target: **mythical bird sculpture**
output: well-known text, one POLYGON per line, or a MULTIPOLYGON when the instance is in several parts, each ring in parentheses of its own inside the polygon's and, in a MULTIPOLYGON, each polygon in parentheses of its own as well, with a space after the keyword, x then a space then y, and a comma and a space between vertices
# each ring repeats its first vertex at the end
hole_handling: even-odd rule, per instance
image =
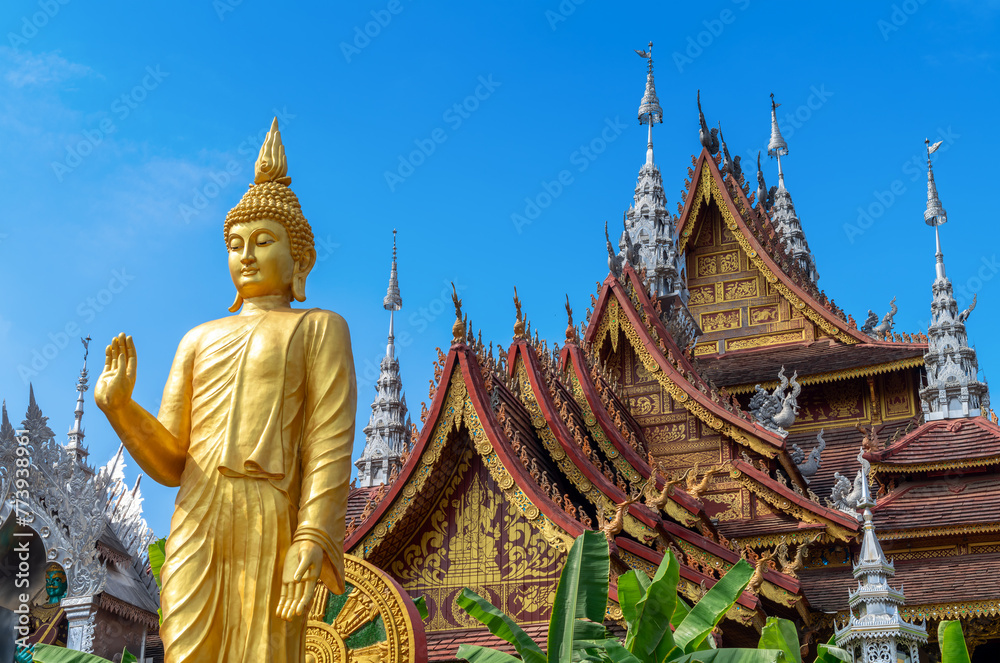
POLYGON ((855 427, 863 435, 862 446, 863 452, 873 452, 881 450, 882 445, 874 426, 870 426, 867 430, 858 422, 856 422, 855 427))
POLYGON ((700 89, 697 94, 697 102, 699 114, 699 120, 700 124, 699 137, 701 143, 712 155, 719 151, 719 140, 718 136, 719 130, 715 128, 709 130, 700 103, 700 89))
POLYGON ((779 385, 770 393, 758 385, 755 386, 756 393, 750 401, 748 409, 756 421, 766 428, 783 436, 787 435, 787 430, 794 422, 799 410, 797 398, 801 391, 801 386, 797 381, 797 370, 789 380, 784 374, 784 366, 778 373, 779 385))
POLYGON ((616 535, 622 531, 624 524, 624 519, 629 507, 633 504, 639 501, 642 491, 637 491, 624 501, 616 505, 614 517, 607 521, 602 506, 599 513, 601 525, 600 530, 603 532, 609 543, 612 543, 616 535))
POLYGON ((740 156, 732 158, 723 137, 720 122, 718 126, 720 143, 723 154, 723 159, 721 167, 722 171, 727 173, 733 177, 738 187, 742 180, 742 173, 740 163, 740 156))
POLYGON ((821 460, 821 454, 825 448, 825 441, 823 437, 824 430, 822 429, 817 435, 817 444, 810 452, 807 459, 803 450, 796 444, 791 444, 792 450, 791 457, 799 469, 800 473, 808 484, 810 480, 809 478, 816 474, 820 466, 821 460))
POLYGON ((646 496, 646 505, 650 508, 656 510, 661 510, 666 504, 675 487, 679 484, 686 481, 692 469, 690 468, 673 479, 669 479, 665 482, 662 490, 658 492, 655 488, 655 472, 651 476, 652 480, 648 482, 644 488, 644 492, 646 496))

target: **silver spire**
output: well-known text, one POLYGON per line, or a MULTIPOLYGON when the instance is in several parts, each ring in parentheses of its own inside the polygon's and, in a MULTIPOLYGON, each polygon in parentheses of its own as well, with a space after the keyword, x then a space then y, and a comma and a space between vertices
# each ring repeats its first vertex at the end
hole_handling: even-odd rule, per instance
POLYGON ((371 406, 372 412, 368 425, 364 429, 366 440, 365 449, 355 464, 358 469, 357 487, 368 487, 389 482, 393 470, 401 467, 401 455, 409 449, 409 420, 399 372, 399 363, 394 354, 394 313, 401 309, 402 302, 398 283, 396 233, 394 229, 393 234, 393 253, 389 285, 382 305, 390 314, 386 353, 380 364, 380 374, 376 384, 376 396, 371 406))
POLYGON ((862 466, 859 478, 862 490, 857 507, 863 510, 863 522, 862 543, 858 558, 853 568, 853 575, 858 581, 858 588, 849 594, 850 615, 847 623, 841 628, 835 626, 836 645, 852 652, 855 663, 875 663, 897 659, 897 652, 905 652, 911 661, 919 660, 918 646, 927 642, 926 625, 911 624, 900 617, 899 608, 906 604, 903 592, 890 586, 889 579, 895 575, 894 564, 886 559, 874 528, 872 509, 876 506, 869 487, 869 462, 864 459, 864 448, 857 457, 862 466))
POLYGON ((656 96, 653 73, 652 45, 650 41, 648 51, 636 50, 636 53, 647 60, 647 75, 645 91, 638 112, 639 123, 648 125, 646 159, 639 172, 632 205, 625 214, 625 230, 619 242, 620 255, 631 263, 638 273, 651 282, 654 296, 661 297, 676 295, 686 302, 687 292, 683 279, 682 264, 676 248, 675 236, 676 220, 667 210, 661 175, 654 162, 653 154, 652 129, 653 124, 662 122, 662 109, 656 96))
POLYGON ((978 362, 976 351, 969 347, 965 324, 975 305, 975 298, 968 309, 960 313, 953 292, 951 281, 947 278, 941 245, 940 226, 947 222, 947 216, 938 196, 930 156, 940 146, 940 142, 932 145, 926 139, 928 167, 928 197, 924 220, 935 229, 935 267, 936 277, 932 286, 932 320, 928 330, 928 350, 925 354, 926 385, 919 391, 926 420, 973 417, 985 412, 989 406, 988 385, 978 380, 978 362))
POLYGON ((777 103, 771 93, 771 135, 768 147, 768 155, 777 159, 779 179, 772 206, 774 224, 786 252, 809 279, 815 284, 819 279, 819 275, 789 192, 785 186, 781 157, 787 155, 789 151, 786 142, 781 134, 776 114, 777 103))
POLYGON ((89 336, 81 341, 85 349, 83 366, 77 384, 77 391, 78 395, 74 415, 74 423, 68 434, 68 441, 66 448, 74 460, 83 461, 90 453, 82 442, 85 435, 82 425, 82 418, 84 411, 84 395, 89 388, 88 379, 87 359, 89 355, 89 344, 91 340, 89 336))
POLYGON ((647 79, 644 94, 639 107, 638 116, 640 124, 648 124, 647 154, 646 164, 653 165, 652 127, 654 123, 662 123, 662 109, 659 104, 655 89, 652 52, 653 42, 648 42, 648 51, 636 50, 636 53, 647 60, 647 79))

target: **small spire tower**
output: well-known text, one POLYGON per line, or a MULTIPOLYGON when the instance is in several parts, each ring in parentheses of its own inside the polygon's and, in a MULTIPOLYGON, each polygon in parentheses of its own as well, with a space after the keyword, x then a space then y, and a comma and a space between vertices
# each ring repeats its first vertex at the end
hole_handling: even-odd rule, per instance
POLYGON ((936 243, 936 276, 932 286, 932 320, 928 330, 928 350, 925 356, 926 384, 920 391, 924 416, 927 421, 978 416, 989 407, 988 385, 978 379, 978 363, 976 351, 969 347, 965 324, 975 305, 975 299, 965 311, 959 313, 951 282, 946 275, 939 229, 947 220, 947 215, 938 196, 930 155, 939 148, 940 142, 931 145, 926 139, 928 172, 927 205, 924 215, 925 222, 934 228, 936 243))
POLYGON ((399 371, 399 362, 395 356, 394 339, 394 313, 401 309, 402 303, 398 282, 397 263, 396 234, 393 230, 393 254, 389 284, 383 304, 390 314, 386 354, 381 360, 379 377, 376 383, 376 396, 371 406, 372 412, 368 425, 364 429, 366 440, 364 451, 355 464, 358 469, 357 487, 370 487, 389 482, 392 472, 401 468, 401 456, 409 450, 409 432, 410 424, 399 371))
POLYGON ((82 425, 82 419, 84 411, 84 395, 89 388, 88 377, 87 359, 89 355, 89 343, 92 339, 89 337, 80 339, 85 349, 83 366, 81 370, 76 389, 78 395, 74 415, 74 423, 68 434, 68 440, 66 448, 71 458, 86 467, 86 459, 89 454, 88 449, 82 444, 85 434, 82 425))
POLYGON ((678 296, 686 303, 687 291, 683 277, 682 266, 675 239, 676 220, 667 210, 661 175, 654 161, 652 130, 654 123, 662 123, 662 110, 656 94, 653 70, 652 41, 648 51, 635 51, 647 61, 647 76, 645 89, 638 112, 638 121, 648 126, 646 159, 639 172, 632 205, 625 214, 625 231, 620 241, 619 248, 625 250, 630 242, 638 251, 639 265, 632 266, 651 283, 653 296, 659 297, 678 296))
POLYGON ((927 642, 926 625, 911 624, 901 617, 898 609, 906 604, 903 592, 890 586, 889 581, 895 574, 894 563, 887 560, 875 532, 872 509, 876 506, 870 490, 868 478, 870 467, 862 449, 857 458, 862 464, 861 479, 862 493, 856 508, 863 509, 863 528, 861 549, 857 560, 853 567, 853 575, 858 581, 858 588, 849 594, 850 617, 843 628, 836 628, 835 638, 837 646, 852 652, 855 663, 882 663, 886 661, 898 661, 902 663, 916 663, 920 660, 918 647, 927 642))
POLYGON ((771 94, 771 135, 768 147, 768 155, 777 159, 779 181, 772 208, 774 224, 786 252, 814 284, 819 280, 819 275, 790 195, 785 186, 781 157, 788 154, 788 145, 781 134, 776 115, 776 109, 780 104, 775 103, 773 94, 771 94))

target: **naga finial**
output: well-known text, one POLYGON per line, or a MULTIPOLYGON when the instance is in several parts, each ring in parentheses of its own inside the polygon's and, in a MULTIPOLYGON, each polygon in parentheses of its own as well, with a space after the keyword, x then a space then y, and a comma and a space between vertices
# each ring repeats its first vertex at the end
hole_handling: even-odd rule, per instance
POLYGON ((466 340, 466 322, 467 318, 463 318, 461 309, 462 301, 459 297, 453 281, 452 284, 453 291, 452 300, 455 307, 456 320, 453 326, 453 339, 452 344, 464 344, 466 340))
POLYGON ((513 299, 516 310, 516 321, 514 327, 514 340, 517 340, 525 338, 525 323, 521 307, 521 302, 518 297, 516 287, 514 289, 514 299, 513 299))
POLYGON ((568 325, 566 329, 566 343, 577 343, 577 333, 573 321, 573 312, 570 303, 569 298, 567 293, 566 298, 566 302, 565 306, 568 318, 568 325))
POLYGON ((260 150, 255 166, 255 173, 254 184, 260 184, 271 181, 286 185, 291 185, 291 179, 287 174, 287 162, 276 116, 272 122, 271 127, 260 150))

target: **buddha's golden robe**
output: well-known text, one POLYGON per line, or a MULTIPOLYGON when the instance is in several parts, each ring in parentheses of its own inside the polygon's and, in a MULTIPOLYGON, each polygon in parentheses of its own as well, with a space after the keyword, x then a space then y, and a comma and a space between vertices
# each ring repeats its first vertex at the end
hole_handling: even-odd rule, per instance
POLYGON ((318 309, 266 310, 245 308, 242 314, 206 323, 189 332, 180 343, 166 386, 158 418, 170 432, 190 440, 161 574, 162 635, 166 663, 215 662, 299 663, 304 660, 305 616, 288 623, 276 616, 286 551, 294 540, 314 541, 325 552, 321 579, 335 594, 344 592, 343 559, 344 524, 357 400, 355 373, 347 324, 338 314, 318 309))

